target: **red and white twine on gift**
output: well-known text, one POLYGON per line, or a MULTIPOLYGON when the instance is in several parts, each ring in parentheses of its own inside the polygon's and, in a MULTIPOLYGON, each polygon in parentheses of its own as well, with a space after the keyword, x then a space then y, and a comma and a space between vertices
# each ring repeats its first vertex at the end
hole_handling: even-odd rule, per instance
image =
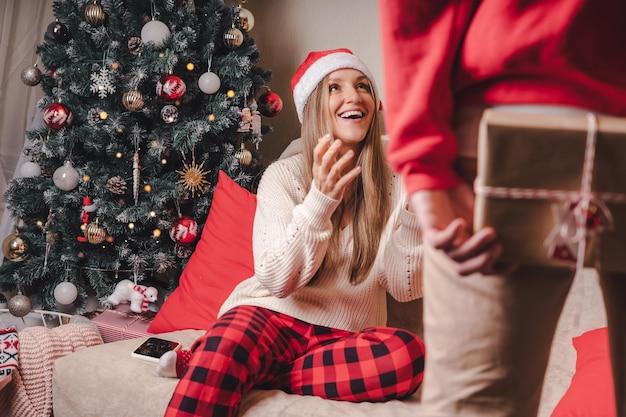
POLYGON ((576 261, 576 270, 582 270, 585 256, 588 231, 587 222, 587 218, 589 211, 589 205, 592 198, 591 191, 591 185, 595 155, 595 150, 598 126, 596 116, 591 113, 587 113, 587 120, 588 125, 587 132, 587 137, 584 158, 581 188, 580 204, 574 206, 574 213, 576 221, 576 232, 573 237, 574 242, 579 243, 576 261))
POLYGON ((571 260, 576 262, 576 268, 579 272, 583 267, 588 237, 590 233, 598 233, 603 230, 610 230, 613 226, 613 217, 603 201, 626 203, 626 195, 617 193, 592 193, 591 188, 593 173, 598 125, 596 116, 592 113, 587 113, 587 134, 580 191, 575 191, 498 187, 481 185, 476 182, 474 186, 476 195, 485 197, 515 199, 535 199, 559 201, 565 203, 565 209, 561 209, 553 205, 553 211, 557 219, 557 223, 544 243, 549 249, 549 256, 564 259, 560 256, 556 256, 555 246, 561 243, 566 245, 577 244, 576 253, 571 254, 571 260), (573 222, 575 226, 575 232, 570 234, 570 226, 573 222), (604 219, 605 224, 600 223, 600 213, 604 219), (557 215, 558 211, 565 215, 557 215))

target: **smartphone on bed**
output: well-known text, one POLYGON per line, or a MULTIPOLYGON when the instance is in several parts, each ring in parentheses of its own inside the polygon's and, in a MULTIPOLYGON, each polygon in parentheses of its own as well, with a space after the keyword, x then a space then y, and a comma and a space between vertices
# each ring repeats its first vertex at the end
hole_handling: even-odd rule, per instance
POLYGON ((138 347, 131 353, 131 356, 136 358, 158 363, 160 357, 165 353, 171 350, 175 351, 181 349, 182 345, 177 342, 154 337, 149 337, 138 347))

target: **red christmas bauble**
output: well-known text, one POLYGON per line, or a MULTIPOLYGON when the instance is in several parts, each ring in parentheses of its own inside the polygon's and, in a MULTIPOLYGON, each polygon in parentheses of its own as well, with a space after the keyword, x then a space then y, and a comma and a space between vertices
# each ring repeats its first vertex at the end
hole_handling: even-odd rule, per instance
POLYGON ((179 243, 183 244, 187 244, 191 243, 195 241, 198 235, 198 225, 196 221, 192 218, 187 216, 181 216, 174 221, 172 229, 170 231, 170 236, 173 241, 179 243))
POLYGON ((269 117, 273 117, 280 113, 283 107, 283 102, 279 95, 271 91, 268 91, 260 96, 257 101, 258 107, 259 112, 263 115, 269 117))
POLYGON ((179 77, 172 74, 168 74, 161 77, 157 83, 156 88, 156 92, 158 96, 165 100, 172 101, 179 99, 185 94, 186 90, 186 86, 183 80, 179 77))
POLYGON ((67 127, 71 125, 73 118, 73 116, 68 107, 61 103, 51 103, 44 109, 43 114, 43 119, 45 124, 51 129, 55 130, 59 130, 67 127))

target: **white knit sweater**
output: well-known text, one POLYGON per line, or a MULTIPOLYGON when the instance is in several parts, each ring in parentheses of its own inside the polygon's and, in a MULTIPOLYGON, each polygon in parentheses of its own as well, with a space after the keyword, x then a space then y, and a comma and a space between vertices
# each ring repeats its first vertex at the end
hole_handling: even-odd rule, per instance
POLYGON ((251 305, 263 307, 287 314, 310 323, 352 331, 358 331, 370 326, 386 325, 386 291, 399 301, 408 301, 421 297, 421 271, 422 249, 417 217, 406 209, 406 195, 400 179, 393 175, 389 191, 392 196, 392 213, 383 234, 375 262, 367 278, 357 284, 350 284, 349 271, 352 249, 352 228, 347 227, 341 231, 342 261, 336 270, 326 272, 310 282, 321 264, 331 235, 331 215, 340 202, 324 195, 313 186, 307 194, 303 179, 303 154, 296 155, 276 161, 267 168, 259 184, 253 234, 255 275, 237 286, 220 310, 220 315, 237 305, 251 305))

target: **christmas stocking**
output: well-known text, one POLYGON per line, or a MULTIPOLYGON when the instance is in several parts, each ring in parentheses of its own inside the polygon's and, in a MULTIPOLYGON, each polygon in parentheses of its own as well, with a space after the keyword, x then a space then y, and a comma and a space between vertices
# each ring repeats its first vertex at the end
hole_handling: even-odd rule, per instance
POLYGON ((18 333, 16 327, 9 327, 4 329, 0 329, 0 390, 8 383, 11 378, 11 373, 18 368, 18 333))

